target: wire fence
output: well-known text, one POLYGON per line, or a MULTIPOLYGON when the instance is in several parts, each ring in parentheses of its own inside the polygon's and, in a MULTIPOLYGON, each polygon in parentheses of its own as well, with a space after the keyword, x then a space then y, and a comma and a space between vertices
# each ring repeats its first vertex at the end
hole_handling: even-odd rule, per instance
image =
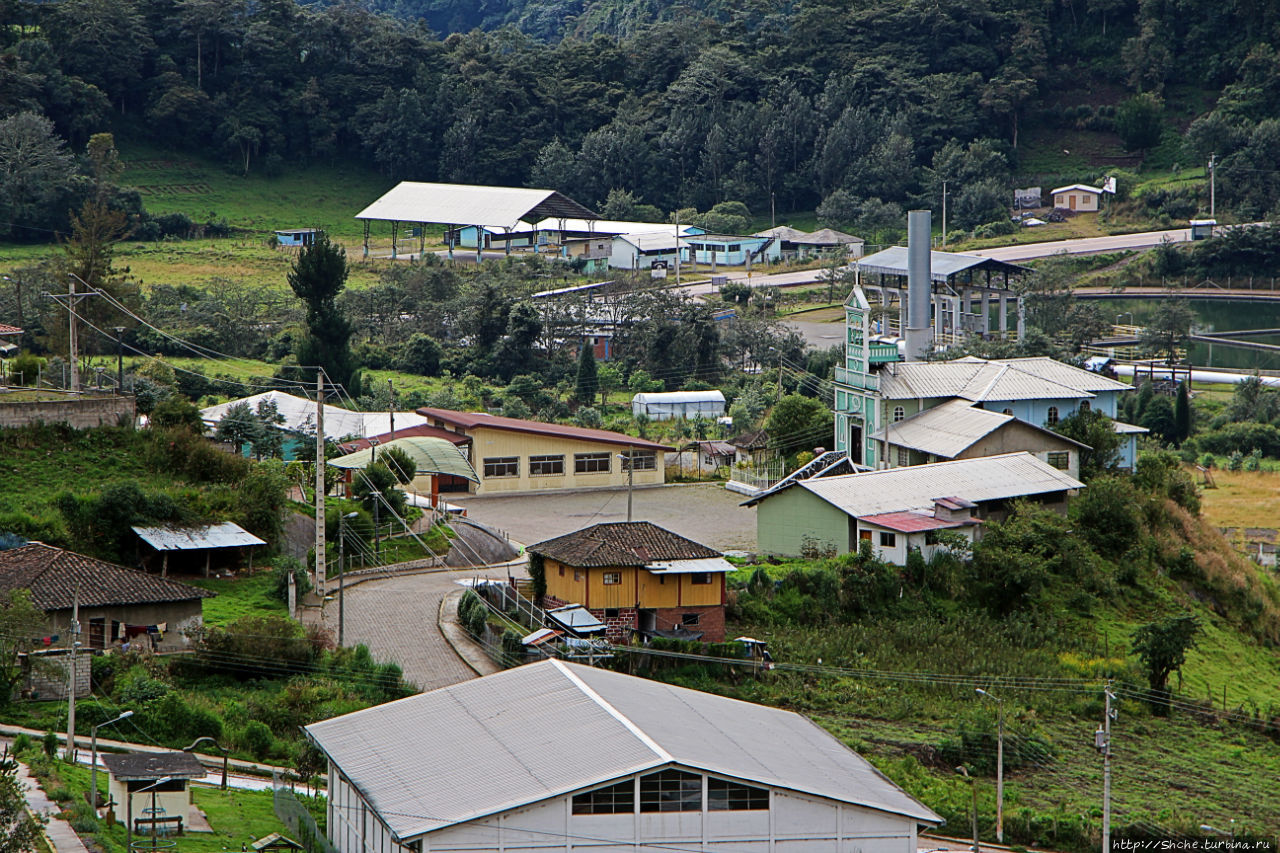
POLYGON ((276 815, 308 853, 339 853, 338 849, 320 829, 313 815, 306 805, 301 802, 292 788, 285 785, 280 775, 276 772, 273 776, 273 808, 276 815))

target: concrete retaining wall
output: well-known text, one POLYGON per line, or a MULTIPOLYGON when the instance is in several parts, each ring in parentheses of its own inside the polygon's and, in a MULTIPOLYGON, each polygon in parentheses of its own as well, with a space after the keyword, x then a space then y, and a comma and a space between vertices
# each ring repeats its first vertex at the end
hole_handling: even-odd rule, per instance
POLYGON ((69 397, 65 400, 0 402, 0 428, 17 428, 41 423, 48 424, 60 423, 79 429, 119 425, 122 421, 131 425, 136 417, 135 399, 131 396, 97 396, 93 397, 69 397))

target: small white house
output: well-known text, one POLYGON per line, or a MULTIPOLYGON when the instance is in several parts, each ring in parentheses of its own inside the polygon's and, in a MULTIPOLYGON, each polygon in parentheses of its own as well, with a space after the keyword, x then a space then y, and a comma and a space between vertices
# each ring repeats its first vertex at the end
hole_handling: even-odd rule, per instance
POLYGON ((575 851, 694 850, 728 853, 801 853, 856 850, 862 853, 917 853, 917 828, 942 823, 938 816, 817 725, 798 714, 552 658, 306 726, 306 734, 329 759, 327 834, 339 853, 419 853, 505 850, 548 853, 575 851))
POLYGON ((1083 212, 1092 212, 1099 210, 1099 200, 1103 189, 1082 184, 1074 184, 1051 190, 1054 208, 1083 212))
POLYGON ((701 417, 705 419, 719 418, 725 414, 725 397, 721 391, 715 389, 704 391, 690 391, 643 393, 633 395, 632 406, 633 417, 644 416, 651 420, 662 420, 701 417))
POLYGON ((118 823, 131 823, 134 834, 150 834, 153 827, 162 834, 169 832, 182 832, 189 827, 191 804, 189 782, 194 779, 203 779, 207 772, 197 759, 188 752, 163 752, 156 753, 104 754, 100 757, 108 772, 109 808, 118 823))

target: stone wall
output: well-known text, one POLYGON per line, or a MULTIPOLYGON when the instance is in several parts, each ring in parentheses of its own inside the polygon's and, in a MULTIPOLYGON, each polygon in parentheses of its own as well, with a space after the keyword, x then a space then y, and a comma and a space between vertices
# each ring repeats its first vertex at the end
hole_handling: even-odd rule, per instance
POLYGON ((131 425, 136 417, 135 399, 131 396, 69 396, 62 400, 5 402, 0 397, 0 428, 17 428, 41 423, 48 424, 66 424, 77 429, 84 429, 105 426, 116 426, 123 422, 131 425))

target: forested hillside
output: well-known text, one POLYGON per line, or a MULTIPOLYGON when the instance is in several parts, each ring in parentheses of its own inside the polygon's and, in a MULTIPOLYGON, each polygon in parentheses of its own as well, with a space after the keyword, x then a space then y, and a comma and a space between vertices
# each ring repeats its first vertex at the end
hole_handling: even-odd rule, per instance
POLYGON ((618 189, 610 214, 627 214, 634 203, 705 208, 725 199, 744 201, 755 214, 820 207, 825 219, 868 227, 897 220, 900 206, 937 202, 941 181, 950 181, 955 223, 966 228, 1000 217, 1012 178, 1097 179, 1104 166, 1138 167, 1145 152, 1158 150, 1163 166, 1200 164, 1214 151, 1221 162, 1218 203, 1251 218, 1269 212, 1280 180, 1266 165, 1280 161, 1280 64, 1271 45, 1280 35, 1280 6, 1246 0, 1215 4, 1093 0, 984 2, 971 0, 764 0, 742 3, 701 0, 677 6, 650 0, 511 0, 486 4, 443 0, 369 0, 386 15, 352 5, 306 6, 287 0, 65 0, 58 3, 6 3, 0 71, 0 202, 10 235, 31 239, 61 228, 77 194, 76 171, 57 141, 79 154, 92 133, 107 130, 182 149, 216 153, 236 171, 265 173, 356 159, 377 165, 389 178, 551 186, 598 206, 618 189), (1063 139, 1084 132, 1103 140, 1111 155, 1082 159, 1063 139), (430 28, 515 25, 437 37, 430 28), (53 136, 33 115, 51 120, 53 136))

